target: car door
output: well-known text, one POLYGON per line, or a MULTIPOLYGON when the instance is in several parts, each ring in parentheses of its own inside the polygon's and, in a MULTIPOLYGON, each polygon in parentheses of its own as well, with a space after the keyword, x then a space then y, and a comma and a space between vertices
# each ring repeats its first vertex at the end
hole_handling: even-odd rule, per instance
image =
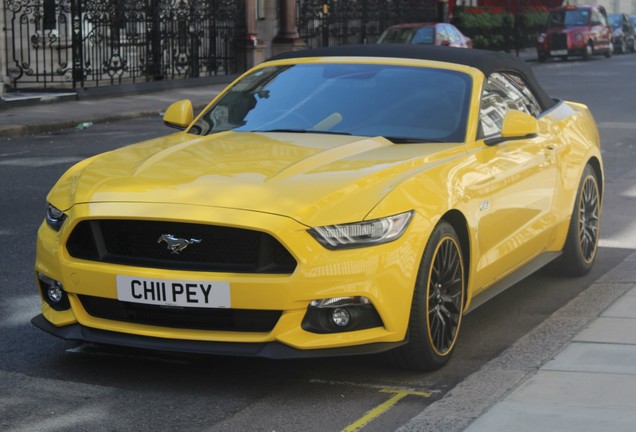
MULTIPOLYGON (((536 256, 546 247, 550 235, 552 202, 557 179, 557 171, 555 155, 556 143, 550 141, 547 134, 539 134, 535 137, 505 141, 488 146, 485 142, 477 157, 488 166, 491 177, 488 183, 488 199, 480 203, 480 216, 478 224, 478 241, 482 260, 478 286, 489 285, 536 256)), ((480 112, 480 125, 483 138, 499 136, 505 114, 512 108, 537 117, 541 111, 540 105, 521 77, 505 73, 493 73, 484 84, 480 112)))

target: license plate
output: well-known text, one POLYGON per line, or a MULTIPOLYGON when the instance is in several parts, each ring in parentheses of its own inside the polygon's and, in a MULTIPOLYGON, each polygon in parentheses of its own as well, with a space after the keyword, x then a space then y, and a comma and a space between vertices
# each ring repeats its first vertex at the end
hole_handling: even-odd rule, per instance
POLYGON ((118 300, 122 301, 155 305, 207 308, 230 308, 230 289, 229 282, 217 281, 191 281, 141 278, 121 275, 117 275, 116 280, 118 300))
POLYGON ((568 53, 567 49, 563 49, 565 50, 554 50, 550 51, 550 54, 554 56, 556 56, 567 55, 568 53))

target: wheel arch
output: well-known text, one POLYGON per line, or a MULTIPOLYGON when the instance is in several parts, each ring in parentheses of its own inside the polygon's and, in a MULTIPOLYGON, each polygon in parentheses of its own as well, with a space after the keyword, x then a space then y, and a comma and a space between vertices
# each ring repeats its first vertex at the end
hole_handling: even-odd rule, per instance
POLYGON ((604 193, 604 184, 603 171, 601 167, 601 164, 598 158, 592 157, 588 162, 594 171, 597 177, 598 181, 599 193, 602 200, 604 193))
POLYGON ((470 237, 467 218, 458 210, 449 210, 441 219, 451 225, 458 237, 461 249, 465 274, 465 278, 466 282, 464 288, 465 308, 468 303, 467 292, 470 285, 470 266, 471 258, 470 237))

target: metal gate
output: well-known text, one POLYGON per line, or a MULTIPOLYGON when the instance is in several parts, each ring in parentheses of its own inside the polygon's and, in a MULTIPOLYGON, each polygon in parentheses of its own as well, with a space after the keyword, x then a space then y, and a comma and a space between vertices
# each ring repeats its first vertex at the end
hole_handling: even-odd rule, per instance
POLYGON ((373 43, 388 26, 400 23, 436 21, 438 16, 437 7, 437 1, 433 0, 297 0, 298 21, 298 32, 310 48, 359 43, 373 43))
POLYGON ((47 88, 84 87, 237 73, 244 70, 246 35, 244 2, 229 0, 5 0, 5 26, 7 73, 13 88, 47 88))

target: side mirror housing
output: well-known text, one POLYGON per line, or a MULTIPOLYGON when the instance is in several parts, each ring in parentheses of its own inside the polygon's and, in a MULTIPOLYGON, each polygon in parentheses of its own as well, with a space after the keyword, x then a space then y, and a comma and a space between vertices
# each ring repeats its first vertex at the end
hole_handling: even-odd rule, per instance
POLYGON ((190 100, 181 100, 171 104, 165 112, 163 118, 164 123, 168 126, 182 130, 188 127, 192 122, 194 117, 192 104, 190 100))
POLYGON ((538 131, 538 122, 536 118, 526 113, 517 110, 511 109, 506 114, 504 118, 500 137, 491 138, 484 141, 488 145, 494 145, 504 141, 520 139, 532 138, 536 136, 538 131))

